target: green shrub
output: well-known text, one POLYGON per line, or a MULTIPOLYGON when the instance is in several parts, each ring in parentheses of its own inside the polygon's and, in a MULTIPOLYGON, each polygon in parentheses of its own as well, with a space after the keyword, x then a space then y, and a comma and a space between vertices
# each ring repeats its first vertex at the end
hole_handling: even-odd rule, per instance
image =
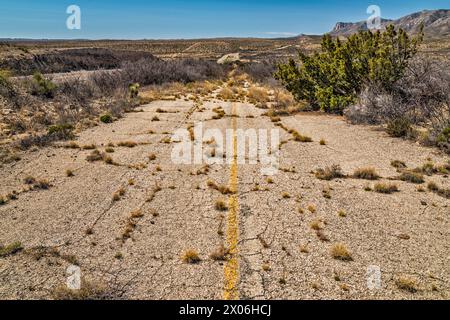
POLYGON ((412 131, 411 123, 408 119, 404 118, 398 118, 388 122, 386 131, 390 136, 395 137, 405 137, 409 135, 412 131))
POLYGON ((51 138, 57 140, 64 140, 73 139, 75 136, 73 132, 73 126, 69 124, 61 124, 57 125, 49 126, 47 135, 51 138))
POLYGON ((46 97, 47 98, 53 98, 55 92, 57 88, 56 84, 55 84, 50 80, 46 79, 41 73, 37 72, 33 74, 32 87, 32 94, 46 97))
POLYGON ((130 96, 130 98, 136 98, 138 96, 140 87, 139 83, 133 83, 135 84, 130 84, 128 87, 129 92, 130 96))
POLYGON ((108 114, 105 114, 100 117, 100 121, 103 123, 108 124, 113 122, 113 118, 111 114, 107 113, 108 114))
POLYGON ((410 38, 403 29, 396 30, 391 24, 384 32, 363 31, 349 37, 347 41, 343 42, 338 38, 334 39, 329 35, 325 35, 322 40, 321 51, 310 56, 302 53, 299 54, 300 63, 298 65, 292 58, 288 63, 278 65, 278 70, 275 76, 297 100, 307 100, 315 110, 320 109, 327 112, 341 113, 348 106, 355 102, 365 83, 370 82, 377 84, 387 90, 402 77, 410 59, 416 54, 423 37, 423 31, 416 38, 410 38))

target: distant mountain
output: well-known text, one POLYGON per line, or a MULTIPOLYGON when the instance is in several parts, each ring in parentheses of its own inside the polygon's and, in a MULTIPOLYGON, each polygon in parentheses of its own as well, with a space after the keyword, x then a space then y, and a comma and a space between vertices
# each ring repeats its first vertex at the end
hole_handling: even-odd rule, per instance
MULTIPOLYGON (((388 25, 392 24, 398 28, 400 27, 410 33, 417 33, 422 23, 424 24, 424 30, 427 37, 438 37, 450 35, 450 10, 446 9, 440 10, 427 10, 411 14, 396 20, 382 19, 381 25, 383 30, 388 25)), ((367 21, 362 21, 360 22, 338 22, 330 34, 334 36, 348 36, 361 30, 367 30, 367 21)))

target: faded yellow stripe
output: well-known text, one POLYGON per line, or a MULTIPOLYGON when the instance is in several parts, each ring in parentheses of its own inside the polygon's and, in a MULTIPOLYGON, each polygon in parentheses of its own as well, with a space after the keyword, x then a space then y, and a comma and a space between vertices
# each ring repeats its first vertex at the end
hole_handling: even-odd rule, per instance
POLYGON ((238 249, 238 242, 239 232, 238 228, 239 222, 239 207, 237 191, 238 191, 238 172, 237 149, 237 137, 236 133, 237 127, 237 105, 233 103, 232 108, 232 115, 233 145, 233 159, 230 170, 229 186, 232 194, 229 198, 228 204, 229 208, 227 218, 226 238, 229 251, 229 259, 225 265, 224 270, 224 278, 225 282, 224 291, 224 300, 239 300, 238 284, 239 274, 238 249))

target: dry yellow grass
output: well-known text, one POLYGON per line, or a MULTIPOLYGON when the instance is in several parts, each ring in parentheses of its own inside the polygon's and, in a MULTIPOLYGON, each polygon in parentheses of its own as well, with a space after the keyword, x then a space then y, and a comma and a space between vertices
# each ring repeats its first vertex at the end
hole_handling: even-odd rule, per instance
POLYGON ((191 264, 195 264, 200 262, 201 260, 199 256, 197 251, 195 250, 190 249, 190 250, 185 251, 182 256, 182 260, 184 263, 191 264))
POLYGON ((368 180, 378 180, 380 177, 377 173, 375 168, 371 167, 366 167, 368 168, 360 168, 355 170, 353 176, 354 178, 368 180))
POLYGON ((340 243, 333 245, 331 249, 331 254, 334 259, 345 261, 352 261, 353 259, 350 252, 344 244, 338 244, 340 243))
POLYGON ((417 282, 416 280, 410 277, 405 276, 401 276, 397 278, 395 282, 398 288, 402 290, 407 291, 411 293, 414 293, 418 291, 418 287, 417 282))
POLYGON ((269 101, 269 95, 267 89, 262 87, 256 87, 254 86, 249 88, 248 93, 247 95, 250 101, 250 102, 257 103, 265 103, 269 101))

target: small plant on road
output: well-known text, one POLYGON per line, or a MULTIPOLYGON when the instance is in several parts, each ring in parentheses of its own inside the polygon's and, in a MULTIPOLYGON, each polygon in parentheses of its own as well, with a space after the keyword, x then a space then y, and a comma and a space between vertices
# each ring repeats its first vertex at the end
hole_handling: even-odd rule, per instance
POLYGON ((190 250, 185 251, 182 256, 182 260, 184 263, 191 264, 196 264, 200 262, 201 260, 196 250, 194 250, 190 249, 190 250))

